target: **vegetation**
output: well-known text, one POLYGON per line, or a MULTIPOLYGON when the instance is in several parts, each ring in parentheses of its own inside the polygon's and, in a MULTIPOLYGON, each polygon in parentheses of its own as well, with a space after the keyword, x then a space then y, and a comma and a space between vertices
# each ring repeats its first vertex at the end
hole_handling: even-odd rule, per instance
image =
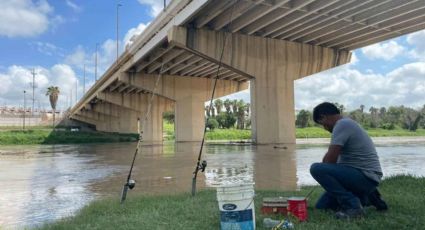
MULTIPOLYGON (((207 131, 206 136, 206 140, 244 140, 251 139, 251 130, 247 129, 237 129, 234 128, 230 129, 212 129, 207 131)), ((419 129, 414 132, 407 130, 399 128, 398 129, 388 130, 380 128, 370 128, 366 130, 370 136, 374 137, 378 137, 415 136, 425 136, 425 129, 419 129)), ((312 127, 300 128, 296 128, 296 138, 330 138, 330 133, 320 127, 314 126, 312 127)), ((164 134, 165 140, 174 140, 174 124, 166 122, 164 122, 164 134)))
POLYGON ((242 100, 234 100, 226 99, 224 102, 220 99, 215 99, 212 107, 208 106, 205 107, 206 115, 206 120, 214 120, 218 122, 218 126, 216 127, 209 122, 207 127, 213 129, 218 128, 225 129, 231 129, 233 128, 242 129, 240 130, 249 128, 251 123, 250 121, 250 117, 249 113, 250 109, 250 104, 246 103, 242 100), (224 106, 225 112, 223 109, 224 106))
MULTIPOLYGON (((335 103, 344 116, 350 117, 357 122, 368 131, 369 135, 374 137, 387 136, 425 136, 425 106, 421 109, 417 110, 402 106, 392 106, 388 108, 383 107, 378 109, 372 106, 367 112, 364 105, 360 105, 360 107, 352 111, 346 111, 345 105, 335 103)), ((207 131, 206 138, 209 140, 234 140, 251 139, 250 130, 251 123, 250 118, 250 104, 246 103, 241 100, 227 100, 216 99, 213 103, 212 107, 206 106, 205 108, 207 123, 207 131)), ((321 138, 330 137, 329 133, 313 122, 312 117, 312 112, 307 110, 300 110, 296 116, 296 138, 321 138)), ((165 126, 166 138, 169 140, 173 139, 174 131, 173 125, 174 121, 174 113, 166 113, 163 118, 168 122, 165 126)))
POLYGON ((173 140, 175 139, 174 124, 166 121, 164 121, 163 124, 163 130, 164 136, 164 140, 173 140))
MULTIPOLYGON (((402 106, 392 106, 388 108, 382 107, 380 108, 370 107, 367 113, 365 110, 365 106, 361 104, 359 108, 349 112, 345 112, 345 106, 335 103, 342 112, 344 116, 347 116, 358 122, 360 125, 366 129, 371 129, 376 128, 388 130, 405 129, 413 132, 421 128, 425 128, 425 104, 422 109, 417 110, 402 106)), ((302 110, 297 114, 296 123, 297 127, 301 128, 314 126, 314 122, 312 120, 312 113, 306 110, 302 110)))
MULTIPOLYGON (((95 202, 82 209, 75 217, 66 218, 55 223, 44 225, 38 229, 160 229, 219 229, 220 217, 215 190, 200 191, 193 199, 189 194, 153 196, 144 196, 130 197, 124 205, 120 205, 116 197, 95 202)), ((334 219, 332 212, 315 210, 313 206, 323 191, 321 188, 315 189, 308 202, 308 221, 300 223, 292 219, 296 229, 321 229, 325 230, 340 229, 352 230, 356 229, 422 229, 425 224, 425 219, 422 214, 425 213, 425 196, 421 195, 425 189, 425 178, 416 178, 409 176, 396 176, 383 181, 380 190, 389 207, 387 212, 379 212, 371 207, 366 209, 366 217, 362 219, 348 222, 334 219)), ((259 230, 264 229, 262 222, 264 218, 269 217, 280 220, 284 217, 262 215, 260 210, 263 197, 269 197, 299 195, 305 196, 313 187, 305 187, 298 191, 293 192, 271 191, 256 191, 255 201, 256 225, 259 230)))
POLYGON ((115 134, 111 133, 91 132, 81 132, 61 131, 57 130, 53 131, 50 129, 35 129, 31 130, 18 130, 0 131, 0 145, 15 145, 48 144, 70 144, 79 143, 120 142, 137 141, 137 134, 115 134))

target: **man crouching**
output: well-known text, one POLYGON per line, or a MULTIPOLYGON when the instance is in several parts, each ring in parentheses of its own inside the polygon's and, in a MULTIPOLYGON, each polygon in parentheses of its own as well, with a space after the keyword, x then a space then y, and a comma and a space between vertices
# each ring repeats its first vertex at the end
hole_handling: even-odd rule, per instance
POLYGON ((310 172, 314 179, 323 187, 325 191, 319 199, 316 205, 316 209, 330 209, 336 211, 336 218, 341 219, 350 219, 362 217, 364 214, 363 206, 373 205, 378 210, 388 210, 386 203, 382 200, 377 188, 383 176, 378 156, 374 145, 371 139, 363 128, 350 118, 343 117, 337 107, 333 103, 325 102, 315 106, 313 113, 313 120, 322 126, 331 133, 331 142, 327 152, 323 158, 322 163, 315 163, 311 165, 310 172))

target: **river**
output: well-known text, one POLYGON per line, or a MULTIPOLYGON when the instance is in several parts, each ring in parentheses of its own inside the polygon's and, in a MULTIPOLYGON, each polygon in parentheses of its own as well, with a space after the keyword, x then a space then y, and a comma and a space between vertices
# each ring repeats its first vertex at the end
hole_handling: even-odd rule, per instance
MULTIPOLYGON (((11 229, 35 226, 71 215, 94 199, 111 196, 119 201, 120 193, 129 169, 136 143, 117 143, 111 144, 62 145, 46 146, 0 146, 0 227, 11 229)), ((237 144, 209 144, 204 147, 203 157, 208 163, 206 171, 198 175, 198 189, 229 183, 242 182, 255 182, 256 189, 269 189, 294 190, 303 185, 314 185, 316 181, 308 174, 311 163, 320 161, 326 150, 326 145, 288 145, 284 146, 262 145, 257 146, 241 143, 237 144)), ((136 159, 133 177, 137 182, 135 189, 131 190, 129 197, 138 194, 170 194, 190 191, 192 175, 199 150, 199 143, 175 143, 169 142, 162 145, 147 145, 140 148, 140 153, 136 159)), ((385 176, 400 174, 411 174, 417 176, 425 176, 425 143, 405 144, 386 144, 376 145, 385 176)))

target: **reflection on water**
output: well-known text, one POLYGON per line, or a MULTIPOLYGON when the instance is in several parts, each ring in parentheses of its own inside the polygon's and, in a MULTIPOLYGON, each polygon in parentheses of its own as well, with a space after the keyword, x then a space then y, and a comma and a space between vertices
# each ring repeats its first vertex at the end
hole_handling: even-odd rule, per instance
MULTIPOLYGON (((135 143, 116 144, 71 145, 51 146, 9 147, 0 147, 0 227, 15 228, 33 226, 73 214, 77 210, 94 199, 106 196, 114 196, 118 200, 135 148, 135 143)), ((254 182, 257 189, 270 189, 293 190, 302 185, 316 184, 309 174, 310 163, 321 161, 326 150, 325 146, 296 147, 289 145, 279 149, 269 145, 252 146, 248 145, 208 145, 204 147, 203 159, 208 161, 208 166, 204 174, 200 173, 198 177, 198 189, 231 183, 254 182)), ((132 177, 137 181, 136 186, 128 195, 133 196, 138 193, 173 193, 190 191, 191 180, 199 149, 199 143, 169 143, 159 146, 143 146, 136 160, 132 177)), ((407 173, 419 176, 425 176, 425 169, 421 166, 425 160, 425 145, 394 145, 377 147, 385 176, 403 173, 407 173)))

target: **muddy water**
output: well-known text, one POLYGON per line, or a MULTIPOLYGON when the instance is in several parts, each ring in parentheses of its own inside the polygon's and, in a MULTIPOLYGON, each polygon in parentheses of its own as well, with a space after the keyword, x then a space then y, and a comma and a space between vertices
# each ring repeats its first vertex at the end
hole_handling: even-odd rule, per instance
MULTIPOLYGON (((115 197, 118 202, 122 186, 124 182, 136 144, 132 143, 115 144, 71 145, 12 147, 0 147, 0 226, 6 228, 15 228, 30 227, 71 215, 90 201, 101 197, 110 196, 115 197)), ((316 184, 308 172, 309 165, 320 160, 326 150, 326 146, 316 146, 304 147, 286 146, 277 148, 267 145, 262 146, 242 145, 215 145, 211 144, 204 148, 203 159, 208 161, 207 170, 198 176, 198 188, 213 187, 220 184, 240 182, 255 182, 257 189, 270 189, 293 190, 302 185, 316 184)), ((150 194, 190 192, 192 174, 199 149, 199 144, 185 143, 167 143, 163 145, 144 146, 136 160, 133 177, 137 181, 135 189, 130 192, 129 197, 139 193, 150 194)), ((425 176, 425 168, 420 166, 425 162, 425 144, 379 145, 378 150, 385 175, 408 173, 419 176, 425 176)))

